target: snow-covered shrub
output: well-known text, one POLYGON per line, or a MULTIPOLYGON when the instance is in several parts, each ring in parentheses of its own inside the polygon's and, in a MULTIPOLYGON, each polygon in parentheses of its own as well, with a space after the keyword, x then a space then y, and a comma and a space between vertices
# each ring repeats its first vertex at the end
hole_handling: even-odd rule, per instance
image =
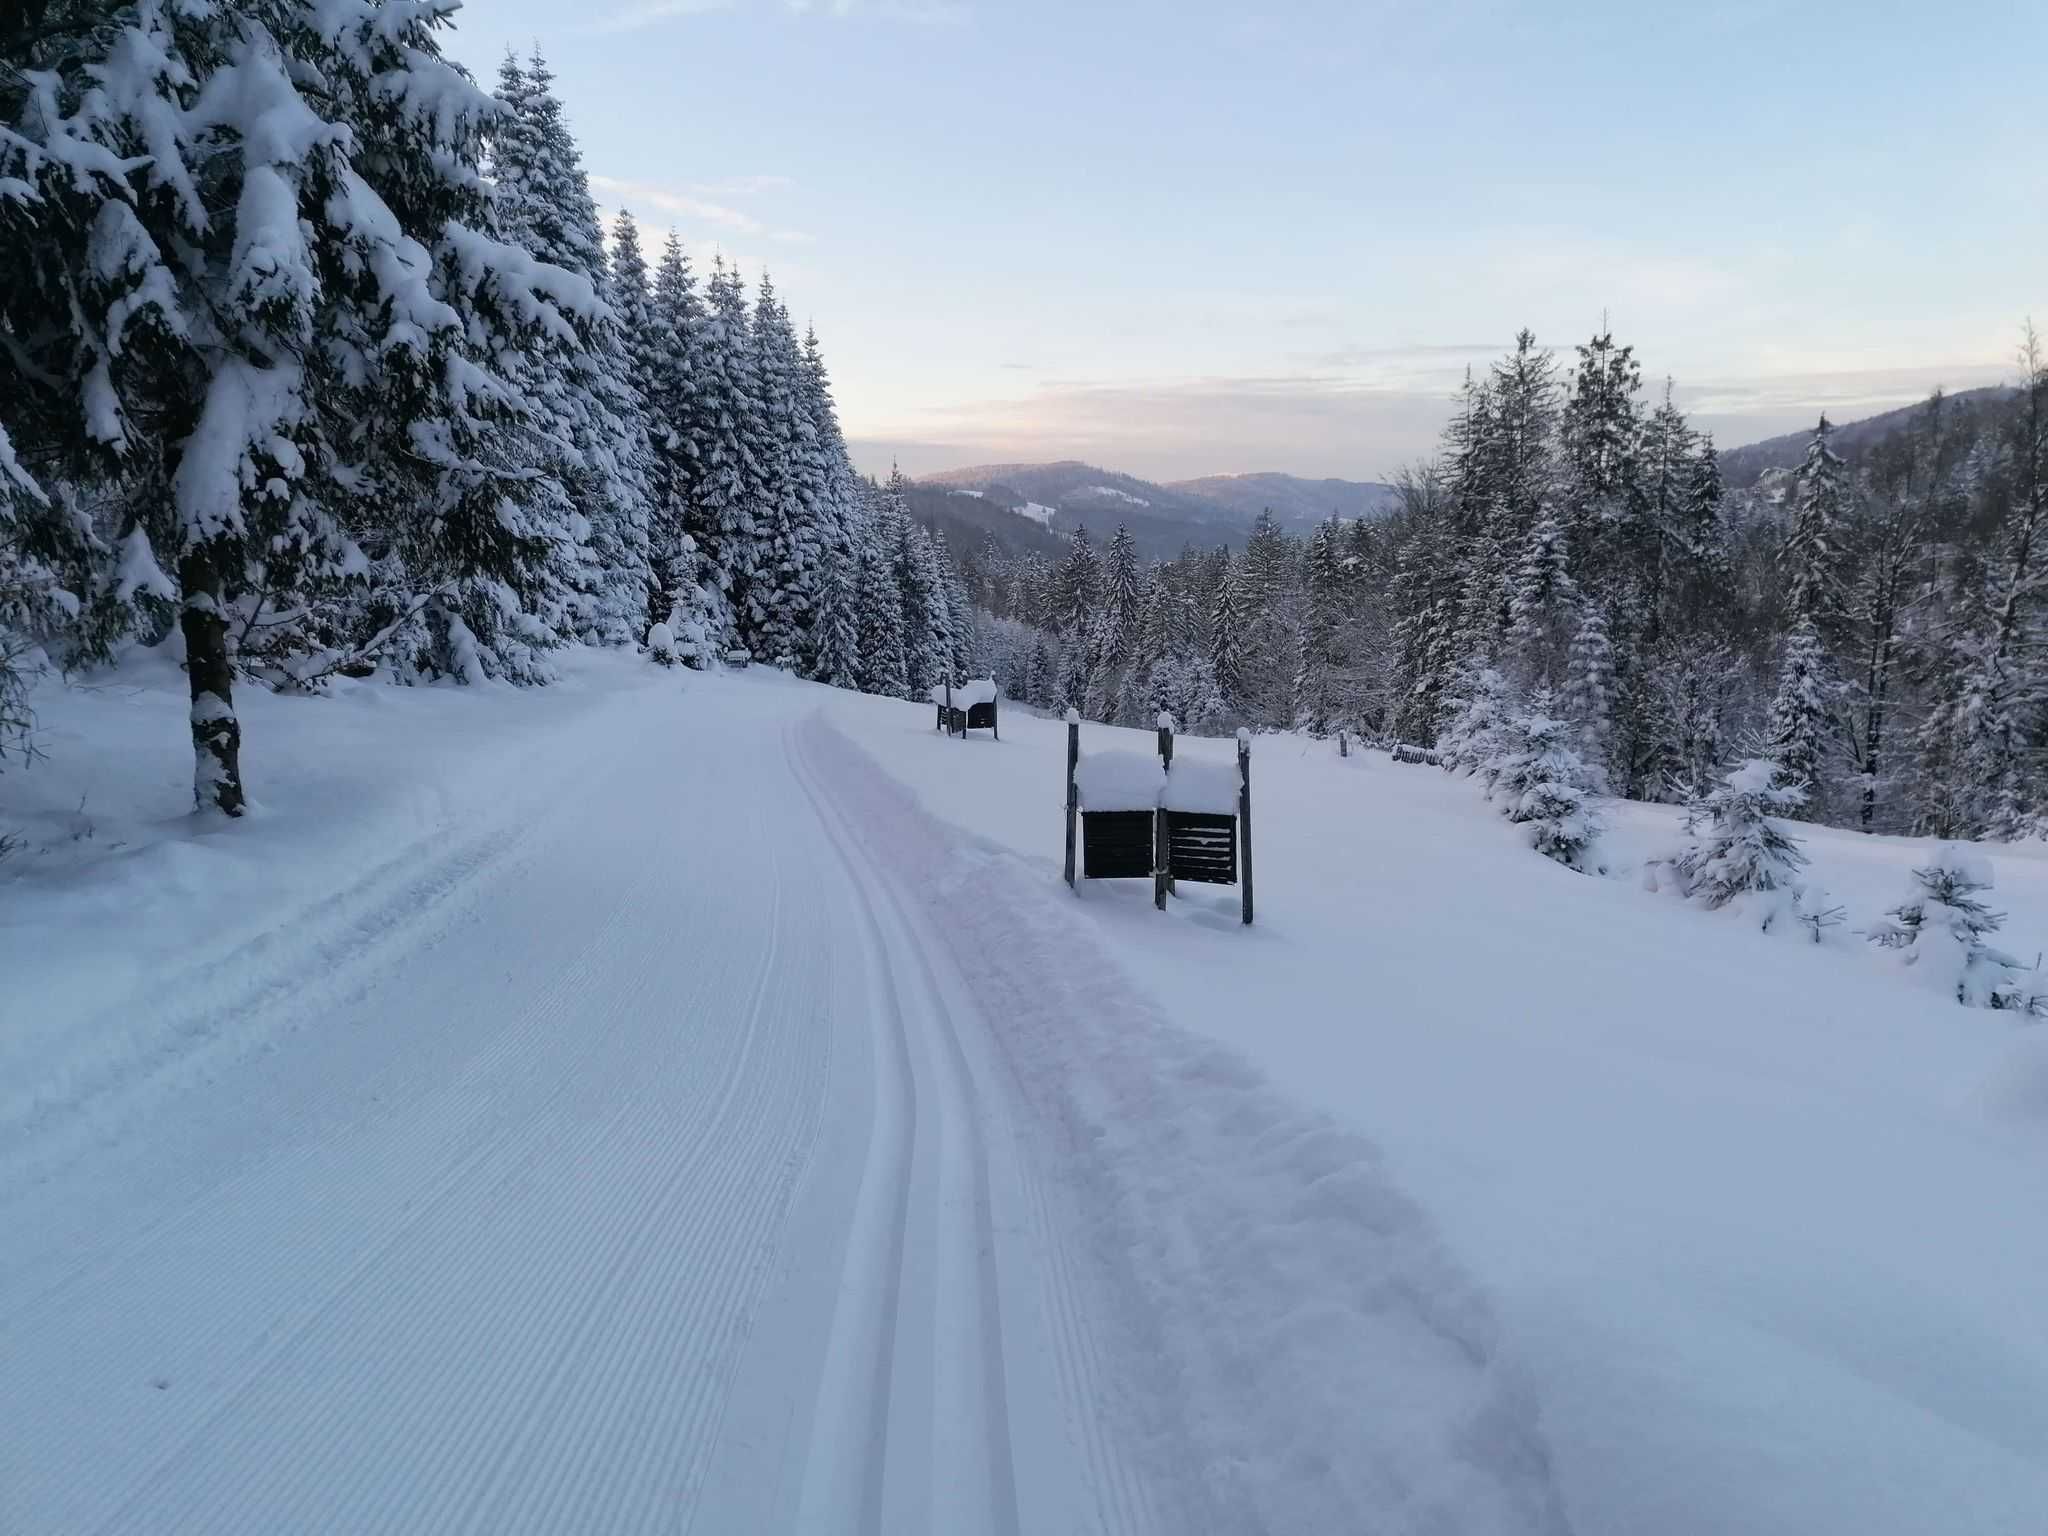
POLYGON ((649 658, 656 663, 665 667, 674 667, 678 662, 674 634, 667 623, 658 623, 652 627, 648 634, 646 647, 649 658))
POLYGON ((1776 819, 1795 814, 1806 801, 1803 789, 1778 783, 1778 765, 1769 758, 1749 759, 1731 770, 1687 817, 1696 837, 1679 856, 1675 868, 1687 894, 1702 899, 1709 908, 1719 908, 1747 892, 1770 893, 1760 915, 1760 925, 1767 931, 1779 916, 1807 860, 1798 843, 1776 819))
POLYGON ((1929 865, 1914 868, 1912 893, 1869 933, 1873 942, 1900 951, 1903 963, 1933 988, 1954 996, 1962 1005, 2041 1011, 2041 989, 2028 983, 2016 958, 1987 944, 1985 937, 2001 928, 2005 915, 1993 911, 1978 896, 1994 884, 1988 860, 1964 844, 1939 844, 1929 865))
POLYGON ((1538 695, 1530 712, 1514 714, 1503 729, 1495 784, 1503 815, 1525 828, 1533 849, 1574 869, 1585 870, 1587 854, 1603 828, 1588 800, 1589 771, 1571 742, 1573 726, 1550 715, 1548 691, 1538 695))
POLYGON ((1504 737, 1510 723, 1512 700, 1507 682, 1495 668, 1482 666, 1468 669, 1460 679, 1449 719, 1438 738, 1437 749, 1441 765, 1448 771, 1484 777, 1490 794, 1499 769, 1504 737))

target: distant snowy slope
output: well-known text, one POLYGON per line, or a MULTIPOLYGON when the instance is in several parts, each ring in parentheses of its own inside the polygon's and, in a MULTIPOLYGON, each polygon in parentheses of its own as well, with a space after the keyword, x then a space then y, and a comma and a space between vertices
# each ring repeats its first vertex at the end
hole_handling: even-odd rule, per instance
POLYGON ((1269 509, 1285 525, 1296 529, 1335 516, 1348 519, 1381 516, 1398 504, 1398 492, 1391 484, 1334 479, 1308 479, 1271 472, 1213 476, 1170 483, 1169 489, 1209 500, 1249 518, 1269 509))
MULTIPOLYGON (((1789 471, 1800 466, 1814 432, 1812 426, 1773 438, 1734 447, 1722 446, 1719 455, 1724 479, 1731 488, 1748 488, 1772 470, 1789 471)), ((1830 412, 1833 448, 1853 461, 1884 438, 1909 426, 1923 405, 1918 403, 1872 415, 1842 420, 1830 412)), ((1953 412, 1974 412, 2011 397, 2011 388, 1994 386, 1954 393, 1946 398, 1946 406, 1953 412)))

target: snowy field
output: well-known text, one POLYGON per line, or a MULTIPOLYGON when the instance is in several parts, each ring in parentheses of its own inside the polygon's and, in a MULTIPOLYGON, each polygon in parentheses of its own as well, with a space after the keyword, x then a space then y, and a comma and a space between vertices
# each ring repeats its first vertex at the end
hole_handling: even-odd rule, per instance
MULTIPOLYGON (((1597 880, 1529 854, 1468 782, 1290 737, 1259 738, 1253 760, 1259 923, 1240 928, 1234 890, 1189 887, 1160 915, 1147 882, 1060 884, 1064 727, 1006 708, 1001 741, 934 734, 931 707, 842 694, 764 672, 679 676, 618 656, 575 656, 563 685, 535 693, 347 687, 333 700, 249 699, 245 762, 259 813, 233 830, 191 823, 181 675, 143 661, 91 691, 41 693, 48 762, 0 777, 0 825, 28 839, 0 868, 0 1531, 1189 1531, 2038 1536, 2048 1507, 2048 1032, 1931 997, 1841 929, 1822 947, 1644 889, 1641 862, 1674 839, 1669 812, 1622 806, 1597 880)), ((1814 832, 1814 871, 1861 928, 1902 893, 1917 844, 1814 832)), ((2007 947, 2029 958, 2048 940, 2048 865, 2027 849, 1993 852, 2007 947)), ((1150 737, 1084 725, 1084 747, 1148 750, 1150 737)))

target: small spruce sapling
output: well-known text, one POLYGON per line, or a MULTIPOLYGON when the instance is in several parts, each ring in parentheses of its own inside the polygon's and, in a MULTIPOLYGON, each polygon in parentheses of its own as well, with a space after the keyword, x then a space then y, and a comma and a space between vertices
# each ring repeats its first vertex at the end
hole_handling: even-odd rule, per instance
POLYGON ((1994 884, 1988 860, 1963 845, 1939 844, 1930 863, 1914 869, 1910 896, 1869 932, 1872 942, 1901 951, 1903 963, 1964 1005, 2037 1011, 2037 989, 2021 985, 2019 961, 1986 943, 1986 936, 2001 928, 2005 915, 1991 910, 1978 896, 1994 884))
POLYGON ((1683 851, 1674 865, 1688 895, 1700 897, 1711 908, 1720 908, 1747 892, 1762 892, 1773 896, 1763 907, 1760 926, 1767 932, 1782 911, 1784 897, 1796 886, 1798 872, 1808 861, 1797 840, 1776 820, 1794 814, 1806 803, 1803 787, 1779 782, 1779 766, 1772 759, 1754 757, 1732 769, 1687 818, 1689 829, 1704 824, 1707 830, 1683 851))

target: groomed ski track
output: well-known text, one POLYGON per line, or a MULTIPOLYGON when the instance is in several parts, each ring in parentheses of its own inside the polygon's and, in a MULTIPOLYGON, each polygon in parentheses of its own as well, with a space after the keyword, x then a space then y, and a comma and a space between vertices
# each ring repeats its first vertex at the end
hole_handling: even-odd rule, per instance
MULTIPOLYGON (((546 1532, 1116 1533, 1289 1529, 1285 1505, 1229 1492, 1238 1473, 1215 1417, 1248 1377, 1202 1397, 1206 1368, 1182 1358, 1222 1316, 1179 1304, 1134 1253, 1186 1246, 1179 1222, 1240 1216, 1212 1189, 1209 1210, 1174 1204, 1161 1166, 1126 1181, 1083 1167, 1100 1132, 1077 1132, 991 1031, 959 945, 874 846, 893 835, 877 772, 789 686, 716 680, 717 722, 630 694, 593 707, 578 737, 534 745, 513 793, 107 1007, 152 1022, 147 1044, 87 1063, 61 1086, 0 1107, 0 1533, 546 1532)), ((1480 1346, 1424 1320, 1423 1346, 1484 1377, 1480 1346)), ((1088 989, 1111 1027, 1143 1012, 1099 964, 1088 989)), ((1414 1509, 1385 1505, 1389 1531, 1427 1524, 1427 1476, 1414 1509)), ((1533 1523, 1470 1528, 1551 1530, 1538 1464, 1533 1523)), ((1268 1162, 1280 1115, 1255 1116, 1268 1162)))

